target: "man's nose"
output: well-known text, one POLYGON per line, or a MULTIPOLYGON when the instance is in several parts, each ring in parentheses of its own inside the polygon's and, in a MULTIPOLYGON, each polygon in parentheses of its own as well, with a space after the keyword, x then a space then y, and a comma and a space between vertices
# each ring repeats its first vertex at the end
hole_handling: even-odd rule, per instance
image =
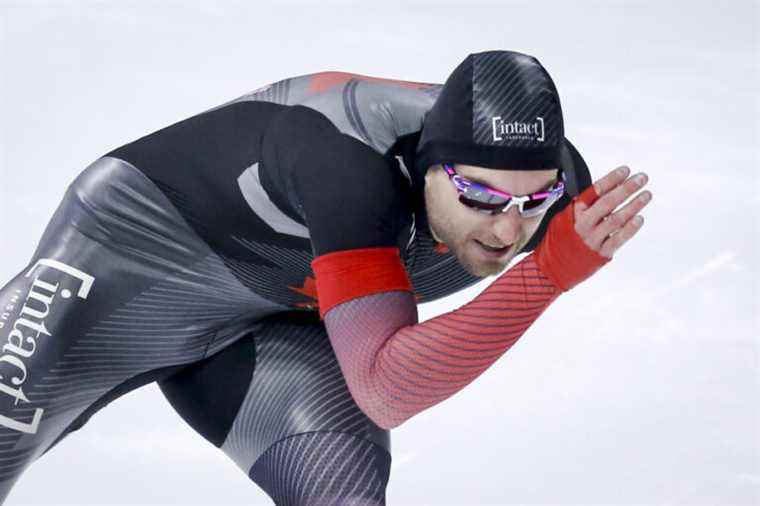
POLYGON ((522 219, 516 206, 512 206, 507 212, 500 213, 494 216, 492 230, 495 236, 505 245, 512 244, 518 240, 522 223, 522 219))

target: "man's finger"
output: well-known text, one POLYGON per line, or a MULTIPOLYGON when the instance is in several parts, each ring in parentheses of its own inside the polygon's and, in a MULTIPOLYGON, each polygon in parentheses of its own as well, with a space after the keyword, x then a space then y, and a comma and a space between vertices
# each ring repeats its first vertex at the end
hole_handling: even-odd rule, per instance
POLYGON ((643 224, 643 216, 637 215, 626 223, 619 231, 611 236, 602 243, 601 247, 600 254, 611 259, 616 251, 640 230, 643 224), (640 219, 640 223, 636 221, 640 219))
POLYGON ((628 177, 631 169, 626 166, 620 166, 607 174, 598 180, 593 184, 599 197, 603 197, 608 192, 614 189, 628 177))
POLYGON ((647 205, 651 202, 652 193, 648 191, 644 191, 635 198, 630 201, 618 211, 607 216, 594 227, 588 237, 588 243, 597 250, 607 237, 617 231, 627 223, 647 205))
POLYGON ((618 206, 626 200, 648 182, 648 178, 646 174, 642 173, 628 179, 604 195, 599 197, 589 209, 584 213, 584 217, 592 226, 597 224, 605 217, 609 215, 616 210, 618 206))

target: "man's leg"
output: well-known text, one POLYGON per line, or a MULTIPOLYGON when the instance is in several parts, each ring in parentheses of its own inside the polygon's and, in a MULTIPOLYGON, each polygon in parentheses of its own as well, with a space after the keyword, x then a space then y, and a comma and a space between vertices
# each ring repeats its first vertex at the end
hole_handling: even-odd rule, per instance
POLYGON ((73 430, 79 428, 98 409, 125 392, 177 370, 177 366, 204 359, 218 330, 232 324, 248 326, 247 317, 263 305, 230 274, 216 254, 194 233, 160 191, 139 170, 115 158, 101 158, 85 170, 70 187, 49 224, 29 265, 0 291, 0 504, 24 468, 73 430))
POLYGON ((311 316, 293 312, 266 319, 253 326, 250 334, 219 353, 160 382, 161 389, 178 412, 195 430, 226 453, 279 505, 384 505, 391 464, 389 433, 375 425, 356 405, 346 385, 323 324, 311 316))

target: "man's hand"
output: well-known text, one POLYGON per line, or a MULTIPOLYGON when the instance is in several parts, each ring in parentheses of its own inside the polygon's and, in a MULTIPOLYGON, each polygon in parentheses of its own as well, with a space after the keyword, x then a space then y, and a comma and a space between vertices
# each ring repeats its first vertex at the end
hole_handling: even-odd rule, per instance
POLYGON ((615 213, 616 208, 644 186, 648 182, 647 174, 641 173, 625 180, 630 172, 629 167, 623 166, 612 171, 594 183, 593 187, 598 197, 594 195, 581 196, 574 207, 575 223, 575 230, 587 246, 607 258, 612 258, 615 251, 636 234, 643 224, 643 217, 637 215, 651 200, 652 194, 648 191, 642 192, 615 213))
POLYGON ((643 192, 618 211, 614 210, 647 183, 646 175, 642 173, 643 180, 639 181, 636 176, 626 180, 630 170, 626 167, 619 167, 597 181, 578 196, 574 197, 568 206, 552 218, 545 235, 535 251, 536 262, 542 272, 562 291, 566 291, 589 277, 611 259, 614 253, 640 229, 644 219, 636 215, 651 199, 651 192, 643 192))

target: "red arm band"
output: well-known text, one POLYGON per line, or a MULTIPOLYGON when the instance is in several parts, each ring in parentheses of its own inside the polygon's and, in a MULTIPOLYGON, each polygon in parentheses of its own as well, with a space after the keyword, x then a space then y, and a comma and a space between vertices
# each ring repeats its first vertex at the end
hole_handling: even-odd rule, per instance
POLYGON ((337 305, 359 297, 390 291, 413 291, 411 283, 401 261, 397 247, 355 249, 330 253, 315 258, 311 264, 315 275, 320 315, 323 319, 327 311, 337 305))

